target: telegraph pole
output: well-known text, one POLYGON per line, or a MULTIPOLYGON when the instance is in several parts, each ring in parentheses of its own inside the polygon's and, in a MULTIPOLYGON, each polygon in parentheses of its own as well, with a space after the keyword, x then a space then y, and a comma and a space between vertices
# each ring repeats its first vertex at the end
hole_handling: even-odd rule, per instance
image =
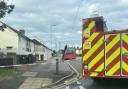
POLYGON ((59 40, 59 57, 61 57, 61 42, 59 40))
POLYGON ((52 35, 53 35, 52 31, 53 33, 52 28, 57 25, 51 25, 50 28, 50 32, 51 34, 50 33, 51 45, 51 50, 52 48, 52 44, 53 44, 52 40, 53 36, 52 35))

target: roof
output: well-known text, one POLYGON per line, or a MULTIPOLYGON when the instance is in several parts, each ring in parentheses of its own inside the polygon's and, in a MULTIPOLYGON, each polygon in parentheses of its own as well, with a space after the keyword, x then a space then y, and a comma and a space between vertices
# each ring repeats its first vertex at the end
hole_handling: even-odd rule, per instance
POLYGON ((33 39, 33 42, 38 45, 44 45, 42 43, 35 39, 33 39))
POLYGON ((15 32, 22 37, 28 40, 33 41, 31 39, 26 36, 22 34, 18 31, 10 26, 0 21, 3 25, 4 24, 13 31, 15 32))
POLYGON ((128 29, 124 29, 120 30, 114 30, 105 32, 105 34, 113 34, 124 33, 128 33, 128 29))
POLYGON ((52 50, 42 43, 35 39, 33 39, 33 42, 38 45, 41 45, 48 49, 52 51, 52 50))
POLYGON ((3 25, 4 24, 13 31, 17 33, 19 35, 27 40, 34 42, 36 44, 41 45, 48 49, 52 51, 53 50, 49 48, 45 45, 38 41, 39 40, 33 39, 33 40, 29 38, 23 34, 22 34, 18 31, 10 26, 0 21, 3 25))
POLYGON ((83 20, 87 19, 91 19, 95 21, 99 21, 103 20, 103 16, 99 16, 95 17, 91 17, 83 19, 83 20))

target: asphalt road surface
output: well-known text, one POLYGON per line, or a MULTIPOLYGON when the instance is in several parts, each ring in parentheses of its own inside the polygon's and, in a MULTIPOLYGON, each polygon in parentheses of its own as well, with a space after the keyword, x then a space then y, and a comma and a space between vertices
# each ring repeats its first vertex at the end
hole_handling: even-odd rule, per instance
MULTIPOLYGON (((128 89, 128 79, 94 79, 96 80, 89 78, 82 78, 79 82, 83 83, 79 85, 80 84, 75 83, 71 85, 66 87, 65 89, 128 89)), ((74 67, 75 69, 76 67, 77 71, 79 71, 81 74, 81 66, 82 62, 81 64, 81 58, 76 58, 78 59, 69 61, 71 65, 72 64, 74 67)))

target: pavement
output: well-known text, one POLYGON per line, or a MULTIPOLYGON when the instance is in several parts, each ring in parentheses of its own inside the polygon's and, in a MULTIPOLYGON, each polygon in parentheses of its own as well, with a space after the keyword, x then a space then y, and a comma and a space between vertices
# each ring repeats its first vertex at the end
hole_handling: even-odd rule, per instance
POLYGON ((0 89, 41 89, 41 87, 42 87, 55 82, 60 79, 70 74, 71 72, 71 70, 69 68, 64 62, 60 61, 59 62, 59 70, 60 70, 58 74, 56 74, 56 63, 55 59, 51 59, 48 61, 43 63, 39 63, 29 66, 25 66, 20 68, 20 71, 22 71, 21 74, 18 75, 13 77, 8 78, 0 79, 0 89))

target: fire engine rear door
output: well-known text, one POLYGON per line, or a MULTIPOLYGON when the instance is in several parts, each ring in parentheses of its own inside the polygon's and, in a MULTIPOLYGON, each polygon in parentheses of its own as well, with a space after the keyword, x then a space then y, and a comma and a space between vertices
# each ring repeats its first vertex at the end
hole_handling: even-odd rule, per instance
POLYGON ((120 38, 120 34, 106 34, 105 37, 105 55, 106 53, 105 58, 105 75, 108 76, 120 76, 120 57, 121 59, 120 50, 120 42, 121 44, 120 38))
POLYGON ((128 33, 122 33, 122 76, 128 76, 128 33))

